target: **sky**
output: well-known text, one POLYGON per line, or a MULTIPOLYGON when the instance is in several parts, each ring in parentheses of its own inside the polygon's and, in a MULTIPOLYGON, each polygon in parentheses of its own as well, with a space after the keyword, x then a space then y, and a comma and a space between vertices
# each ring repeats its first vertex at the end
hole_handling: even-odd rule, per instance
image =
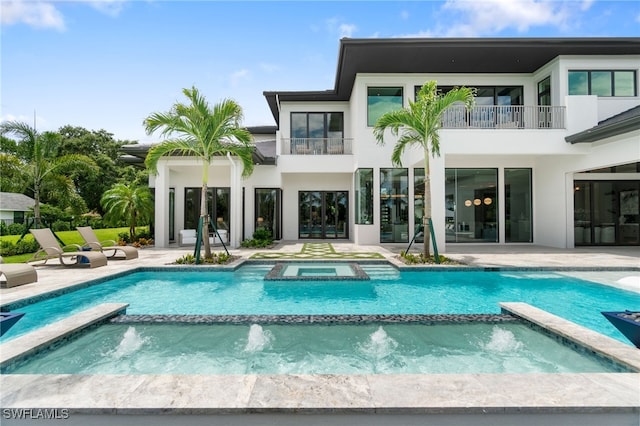
POLYGON ((344 37, 357 38, 440 37, 640 37, 640 1, 558 0, 343 1, 174 1, 152 0, 0 0, 0 121, 17 120, 36 125, 38 131, 54 131, 65 125, 79 126, 91 130, 107 130, 115 139, 148 143, 160 140, 158 135, 146 135, 142 122, 152 112, 167 112, 174 103, 184 101, 183 88, 197 87, 212 105, 228 97, 242 105, 245 126, 276 125, 264 97, 263 91, 329 90, 334 88, 340 39, 344 37))

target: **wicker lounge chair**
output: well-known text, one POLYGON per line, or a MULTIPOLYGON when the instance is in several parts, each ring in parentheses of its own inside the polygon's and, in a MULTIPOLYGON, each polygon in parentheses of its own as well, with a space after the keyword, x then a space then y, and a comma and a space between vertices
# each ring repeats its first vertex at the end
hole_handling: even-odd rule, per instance
POLYGON ((126 260, 138 258, 138 251, 135 247, 129 246, 118 246, 114 240, 99 241, 92 227, 89 226, 85 227, 78 227, 76 228, 86 243, 84 247, 88 247, 93 250, 97 250, 105 254, 110 259, 119 259, 126 260))
POLYGON ((10 264, 4 264, 1 256, 0 259, 0 287, 4 288, 8 288, 22 285, 37 282, 38 278, 36 270, 30 265, 22 263, 10 264))
POLYGON ((58 259, 62 265, 69 266, 87 266, 91 268, 103 266, 107 265, 107 258, 103 253, 90 251, 83 251, 81 246, 74 244, 61 247, 51 230, 47 228, 41 229, 31 229, 30 231, 41 247, 28 262, 44 261, 45 264, 49 259, 58 259), (63 251, 71 247, 75 247, 76 251, 63 251))

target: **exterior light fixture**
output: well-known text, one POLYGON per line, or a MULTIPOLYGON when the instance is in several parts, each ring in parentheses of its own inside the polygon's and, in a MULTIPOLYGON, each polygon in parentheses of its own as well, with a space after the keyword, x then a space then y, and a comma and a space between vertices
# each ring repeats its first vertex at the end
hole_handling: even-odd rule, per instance
POLYGON ((473 203, 476 207, 477 206, 481 205, 481 200, 479 198, 475 198, 477 199, 474 199, 473 203))
POLYGON ((488 206, 488 205, 492 204, 492 199, 490 197, 486 197, 486 199, 485 197, 483 201, 484 203, 484 204, 488 206))
POLYGON ((465 200, 464 204, 466 207, 470 207, 472 204, 471 200, 465 200))

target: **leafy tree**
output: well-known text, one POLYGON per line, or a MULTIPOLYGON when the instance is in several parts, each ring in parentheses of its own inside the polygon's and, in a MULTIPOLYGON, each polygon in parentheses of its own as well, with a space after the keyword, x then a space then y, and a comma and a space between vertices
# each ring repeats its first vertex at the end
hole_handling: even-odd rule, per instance
POLYGON ((112 188, 104 193, 101 199, 101 203, 106 213, 104 218, 107 223, 114 225, 124 221, 129 225, 129 233, 132 242, 135 238, 135 229, 138 224, 149 221, 153 215, 154 207, 152 196, 148 188, 144 186, 130 186, 120 183, 114 185, 112 188))
MULTIPOLYGON (((248 130, 239 126, 242 115, 242 109, 235 101, 226 99, 216 104, 212 108, 196 88, 183 89, 183 94, 189 99, 187 104, 175 103, 169 112, 161 113, 153 113, 143 121, 148 135, 160 130, 162 136, 169 138, 150 149, 146 158, 146 165, 152 173, 157 173, 157 164, 161 157, 173 155, 188 155, 198 157, 202 162, 202 183, 200 215, 203 219, 203 229, 208 231, 209 219, 207 204, 207 191, 209 176, 209 166, 214 157, 228 154, 239 157, 243 165, 243 176, 249 176, 253 170, 253 152, 252 137, 248 130)), ((212 258, 209 238, 204 238, 205 258, 212 258)))
POLYGON ((64 207, 69 207, 78 212, 85 209, 84 201, 76 193, 73 181, 69 178, 69 174, 82 170, 88 173, 97 173, 97 168, 93 160, 84 155, 76 154, 58 155, 61 141, 59 134, 51 132, 38 133, 34 128, 23 122, 8 121, 0 124, 0 134, 5 135, 9 134, 18 137, 18 151, 22 152, 24 165, 22 171, 28 183, 28 188, 33 194, 35 200, 34 209, 34 215, 36 227, 40 227, 42 223, 40 211, 40 203, 48 198, 61 201, 64 207))
POLYGON ((384 135, 386 130, 390 129, 392 135, 399 136, 393 150, 391 159, 393 165, 402 167, 401 158, 404 151, 409 146, 418 145, 422 147, 424 152, 424 160, 425 178, 423 227, 424 231, 424 246, 423 253, 426 259, 430 254, 430 236, 431 230, 428 224, 431 217, 431 200, 429 160, 430 156, 440 156, 440 141, 439 132, 444 111, 457 102, 462 102, 467 109, 471 109, 474 103, 475 89, 463 87, 455 88, 443 95, 438 90, 436 81, 428 81, 422 86, 417 95, 415 103, 409 99, 409 107, 386 113, 378 119, 374 127, 374 135, 379 144, 384 144, 384 135))
POLYGON ((129 141, 114 140, 113 134, 103 130, 95 131, 69 125, 60 128, 58 132, 62 140, 59 155, 71 154, 81 152, 92 158, 99 168, 99 172, 94 174, 88 174, 82 171, 78 171, 70 176, 74 181, 78 193, 85 201, 90 210, 102 213, 102 208, 100 202, 101 196, 117 182, 130 183, 132 182, 123 178, 123 174, 128 170, 134 168, 130 165, 126 165, 119 160, 119 152, 123 145, 136 143, 129 141))

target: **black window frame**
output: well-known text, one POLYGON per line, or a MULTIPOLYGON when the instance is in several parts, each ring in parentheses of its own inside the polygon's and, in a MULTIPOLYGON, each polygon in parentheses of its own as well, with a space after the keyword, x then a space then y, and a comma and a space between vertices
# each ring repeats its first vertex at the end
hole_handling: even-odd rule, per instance
MULTIPOLYGON (((567 82, 569 78, 570 73, 587 73, 587 95, 592 95, 592 73, 603 73, 607 72, 610 73, 610 80, 611 96, 596 95, 599 97, 611 98, 612 97, 638 97, 638 91, 637 70, 629 69, 569 69, 567 75, 567 82), (617 72, 633 73, 633 95, 616 95, 615 76, 616 71, 617 72)), ((575 94, 570 94, 570 88, 568 85, 568 94, 571 96, 580 96, 575 94)))
POLYGON ((329 116, 331 114, 338 114, 342 117, 341 122, 342 126, 341 133, 341 138, 345 139, 344 138, 344 111, 292 111, 290 114, 290 137, 293 138, 311 138, 309 135, 309 115, 314 114, 323 114, 323 127, 324 125, 323 134, 323 138, 328 138, 329 131, 334 132, 335 130, 330 129, 330 124, 331 124, 329 116), (294 122, 293 118, 295 114, 306 115, 305 123, 306 121, 306 132, 305 136, 294 136, 293 122, 294 122))
POLYGON ((367 92, 366 96, 367 118, 366 116, 367 123, 367 127, 371 128, 375 126, 375 123, 371 124, 369 119, 370 113, 370 108, 369 99, 373 96, 370 94, 370 90, 390 89, 394 89, 400 91, 401 104, 399 109, 404 108, 405 104, 405 95, 404 86, 392 85, 387 86, 383 85, 374 85, 370 86, 367 86, 366 90, 367 92))

